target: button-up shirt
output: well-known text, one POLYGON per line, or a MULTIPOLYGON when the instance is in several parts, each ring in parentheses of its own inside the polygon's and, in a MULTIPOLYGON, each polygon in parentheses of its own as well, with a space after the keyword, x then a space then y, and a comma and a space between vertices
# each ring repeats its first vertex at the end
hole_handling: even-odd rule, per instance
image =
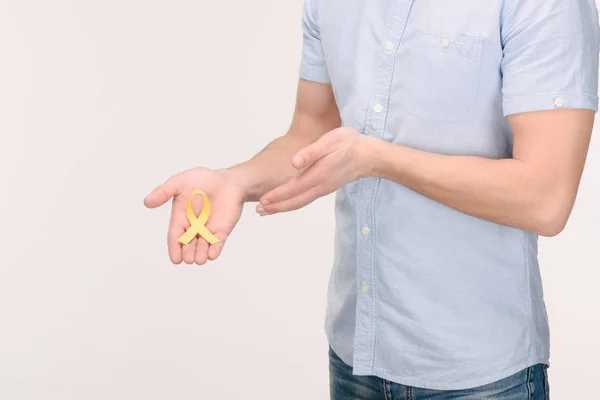
MULTIPOLYGON (((599 26, 594 0, 305 0, 303 11, 303 47, 299 78, 331 84, 343 125, 388 142, 435 153, 502 159, 512 157, 513 136, 506 118, 509 114, 563 108, 597 109, 599 26)), ((344 186, 336 192, 335 255, 328 292, 326 331, 331 348, 359 375, 373 375, 407 385, 442 390, 467 388, 494 382, 536 363, 549 364, 549 332, 537 255, 537 235, 470 216, 424 196, 400 184, 375 177, 365 177, 344 186)))

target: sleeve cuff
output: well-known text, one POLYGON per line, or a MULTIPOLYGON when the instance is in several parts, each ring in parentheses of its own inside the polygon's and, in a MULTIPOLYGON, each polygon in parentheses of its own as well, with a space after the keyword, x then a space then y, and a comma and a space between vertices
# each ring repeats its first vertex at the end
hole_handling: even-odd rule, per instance
POLYGON ((503 101, 503 108, 504 116, 520 113, 537 111, 541 111, 564 108, 577 108, 590 109, 596 112, 598 111, 598 103, 599 99, 597 95, 578 93, 569 93, 561 92, 559 93, 548 93, 532 95, 526 95, 509 98, 503 101))
POLYGON ((302 63, 300 66, 299 75, 301 79, 312 81, 320 83, 327 83, 327 84, 331 83, 327 70, 324 68, 310 66, 302 63))

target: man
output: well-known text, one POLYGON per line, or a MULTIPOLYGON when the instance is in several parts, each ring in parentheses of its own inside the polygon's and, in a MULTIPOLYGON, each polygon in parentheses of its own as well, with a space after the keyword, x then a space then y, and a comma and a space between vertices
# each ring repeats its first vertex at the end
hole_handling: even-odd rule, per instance
POLYGON ((171 261, 202 264, 219 256, 247 201, 260 201, 256 212, 267 215, 298 209, 325 195, 336 191, 336 248, 328 298, 326 330, 330 346, 331 399, 548 399, 549 334, 537 257, 537 236, 555 236, 564 228, 573 206, 586 158, 597 102, 599 31, 594 0, 460 0, 452 2, 437 0, 305 0, 303 14, 304 41, 295 113, 289 131, 250 160, 225 170, 193 169, 174 176, 144 199, 147 207, 156 207, 174 198, 168 238, 171 261), (207 192, 214 207, 207 227, 223 241, 212 246, 200 238, 181 248, 176 239, 188 227, 184 206, 192 190, 199 186, 207 192))

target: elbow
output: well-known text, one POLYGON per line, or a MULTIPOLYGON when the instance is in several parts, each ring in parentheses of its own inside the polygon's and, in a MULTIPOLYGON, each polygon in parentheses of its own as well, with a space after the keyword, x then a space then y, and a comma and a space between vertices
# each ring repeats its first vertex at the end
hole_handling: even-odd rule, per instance
POLYGON ((547 200, 542 202, 538 202, 534 208, 532 226, 533 224, 533 232, 541 236, 550 237, 554 237, 560 234, 565 229, 572 210, 573 205, 573 201, 567 201, 547 200))
POLYGON ((553 215, 544 215, 539 217, 535 224, 534 232, 540 236, 549 237, 554 237, 561 233, 566 226, 566 219, 559 216, 553 215))

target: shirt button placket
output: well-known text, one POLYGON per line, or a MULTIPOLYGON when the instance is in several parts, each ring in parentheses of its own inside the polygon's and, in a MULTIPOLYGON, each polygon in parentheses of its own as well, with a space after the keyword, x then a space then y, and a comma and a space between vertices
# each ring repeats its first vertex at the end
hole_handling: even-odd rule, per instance
MULTIPOLYGON (((376 280, 375 251, 375 237, 374 233, 375 223, 374 209, 379 179, 374 177, 365 177, 361 192, 361 211, 358 215, 357 223, 361 224, 360 233, 357 245, 357 251, 359 292, 356 308, 356 319, 354 357, 355 368, 361 371, 372 373, 375 358, 376 314, 376 303, 377 288, 375 284, 376 280)), ((367 109, 365 134, 383 139, 391 85, 394 73, 395 53, 405 27, 413 1, 396 2, 390 11, 387 27, 389 36, 380 48, 380 55, 374 70, 375 78, 367 109)))

